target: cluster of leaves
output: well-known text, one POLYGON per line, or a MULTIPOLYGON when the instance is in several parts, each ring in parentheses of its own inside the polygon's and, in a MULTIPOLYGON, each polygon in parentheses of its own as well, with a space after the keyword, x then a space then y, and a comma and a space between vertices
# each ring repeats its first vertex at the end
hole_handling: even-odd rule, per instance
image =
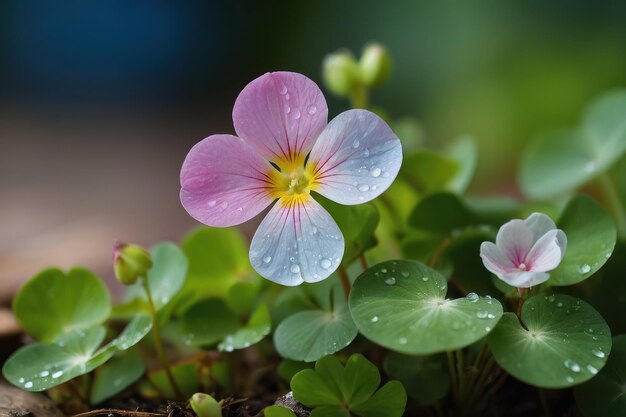
MULTIPOLYGON (((341 229, 347 245, 340 270, 323 282, 286 288, 261 279, 249 266, 246 242, 236 230, 200 228, 184 238, 180 246, 165 242, 151 249, 154 265, 146 277, 164 336, 171 351, 181 360, 172 367, 174 378, 186 397, 200 389, 213 393, 242 393, 248 388, 238 375, 251 371, 251 385, 263 377, 262 371, 282 357, 278 372, 298 402, 312 409, 311 416, 401 416, 410 395, 413 408, 437 404, 446 397, 468 413, 479 412, 507 375, 539 388, 575 388, 576 401, 585 415, 622 415, 626 405, 622 382, 626 376, 626 344, 623 336, 610 336, 625 331, 626 298, 617 296, 625 287, 620 275, 626 266, 625 220, 626 184, 620 182, 626 169, 626 91, 606 94, 590 106, 579 128, 541 136, 530 146, 522 160, 520 178, 529 203, 506 198, 478 198, 465 195, 477 163, 478 149, 471 137, 461 137, 441 152, 416 147, 414 137, 401 135, 405 149, 404 165, 395 183, 376 202, 357 206, 343 206, 321 199, 341 229), (497 227, 510 219, 525 217, 535 210, 550 213, 569 239, 564 259, 546 283, 532 289, 517 318, 518 292, 486 272, 478 255, 480 242, 494 239, 497 227), (339 275, 350 279, 352 287, 346 299, 339 275), (254 349, 254 364, 237 353, 242 349, 254 349), (601 203, 589 195, 575 194, 581 187, 600 197, 601 203), (356 352, 364 352, 374 364, 356 352)), ((145 374, 142 351, 151 347, 142 341, 152 328, 147 299, 139 286, 130 288, 123 303, 112 307, 109 294, 99 278, 80 268, 66 273, 52 268, 35 276, 21 290, 14 302, 15 316, 36 342, 20 349, 4 364, 3 373, 10 382, 29 391, 43 391, 90 373, 88 398, 95 405, 137 382, 145 374)), ((173 398, 177 396, 163 369, 157 369, 140 383, 142 394, 173 398)), ((268 417, 294 416, 293 411, 273 405, 264 411, 268 417)))

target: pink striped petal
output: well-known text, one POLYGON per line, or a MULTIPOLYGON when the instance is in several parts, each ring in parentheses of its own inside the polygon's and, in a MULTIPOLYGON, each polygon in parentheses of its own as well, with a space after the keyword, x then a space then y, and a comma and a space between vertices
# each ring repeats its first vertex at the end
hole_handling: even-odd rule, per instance
POLYGON ((563 231, 555 229, 546 233, 534 244, 527 257, 527 264, 532 271, 546 272, 555 269, 560 263, 563 257, 567 243, 566 237, 563 231))
POLYGON ((236 133, 265 158, 279 164, 281 160, 294 161, 299 157, 303 160, 326 125, 328 116, 327 104, 318 86, 304 75, 290 72, 276 72, 265 74, 249 83, 238 96, 233 109, 233 121, 236 133))
POLYGON ((533 243, 533 233, 523 220, 516 219, 508 222, 501 227, 498 232, 496 238, 496 244, 501 251, 505 254, 512 264, 516 266, 525 263, 527 255, 531 248, 533 243))
POLYGON ((549 274, 543 272, 523 271, 518 272, 511 272, 498 277, 508 284, 514 287, 519 288, 529 288, 540 284, 548 280, 549 274))
POLYGON ((344 240, 340 230, 328 212, 310 197, 305 202, 286 205, 284 199, 279 200, 261 223, 252 240, 249 253, 251 264, 260 275, 281 285, 294 286, 306 282, 315 282, 323 280, 333 273, 340 264, 344 251, 344 240))
POLYGON ((183 205, 189 214, 197 220, 209 226, 222 227, 237 225, 246 221, 257 215, 274 200, 270 195, 267 174, 275 169, 241 139, 230 135, 213 135, 197 143, 189 152, 183 164, 180 175, 181 187, 180 197, 183 205))
POLYGON ((402 150, 400 140, 382 119, 373 113, 365 110, 349 110, 339 115, 330 122, 313 147, 308 162, 313 168, 319 187, 316 191, 328 198, 341 204, 349 205, 358 204, 374 199, 388 188, 396 177, 402 162, 402 150))
POLYGON ((483 242, 480 247, 480 255, 487 270, 488 270, 494 274, 499 276, 517 269, 517 266, 513 264, 507 256, 492 242, 483 242))
POLYGON ((553 220, 548 216, 542 213, 534 212, 527 218, 524 221, 533 233, 533 244, 540 238, 545 235, 548 231, 556 229, 556 226, 553 220))

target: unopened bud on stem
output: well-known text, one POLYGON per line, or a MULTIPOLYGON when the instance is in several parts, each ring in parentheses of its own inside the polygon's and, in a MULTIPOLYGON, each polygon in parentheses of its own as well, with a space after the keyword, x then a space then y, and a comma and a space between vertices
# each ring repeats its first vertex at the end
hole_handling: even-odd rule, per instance
POLYGON ((147 250, 140 246, 132 244, 121 243, 116 241, 114 247, 113 256, 114 270, 116 278, 125 285, 134 285, 140 277, 145 277, 150 269, 152 268, 153 262, 150 254, 147 250))

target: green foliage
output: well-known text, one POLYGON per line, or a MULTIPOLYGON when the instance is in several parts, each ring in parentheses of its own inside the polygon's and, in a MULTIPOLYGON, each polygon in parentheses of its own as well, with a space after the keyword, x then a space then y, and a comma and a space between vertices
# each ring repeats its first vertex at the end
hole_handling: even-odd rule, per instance
POLYGON ((546 388, 566 388, 584 382, 590 379, 603 368, 611 350, 611 335, 610 330, 603 318, 588 304, 578 299, 564 295, 535 295, 524 302, 521 318, 527 329, 523 328, 515 314, 505 313, 500 322, 488 338, 490 348, 497 363, 513 376, 531 385, 546 388))
MULTIPOLYGON (((181 363, 171 367, 172 374, 178 386, 186 397, 190 397, 198 390, 200 383, 197 365, 194 363, 181 363)), ((148 378, 150 382, 165 399, 176 399, 176 396, 168 379, 165 370, 161 369, 149 374, 148 378)))
POLYGON ((349 345, 356 336, 358 332, 350 313, 343 293, 338 286, 335 286, 331 294, 333 302, 328 308, 302 311, 294 314, 282 321, 276 329, 274 336, 274 345, 281 356, 289 359, 309 362, 317 360, 324 356, 334 353, 349 345))
POLYGON ((393 350, 409 354, 427 354, 458 349, 480 340, 492 330, 502 315, 502 307, 497 300, 472 294, 455 300, 446 299, 447 281, 440 273, 416 261, 388 261, 370 268, 358 277, 354 284, 350 297, 350 307, 355 323, 363 335, 376 343, 393 350))
POLYGON ((626 150, 626 91, 619 90, 602 95, 588 107, 583 116, 580 126, 576 129, 555 131, 541 135, 527 148, 522 159, 520 175, 521 186, 531 198, 544 199, 549 198, 577 188, 610 169, 624 154, 626 150))
POLYGON ((590 197, 582 195, 575 197, 569 202, 557 223, 557 227, 563 230, 567 237, 568 243, 564 258, 559 266, 550 273, 549 285, 571 285, 583 281, 602 267, 612 254, 616 240, 616 231, 614 223, 608 214, 590 197))
POLYGON ((286 408, 279 406, 269 406, 264 409, 264 416, 267 417, 296 417, 296 415, 290 410, 286 408))
POLYGON ((236 331, 235 333, 225 336, 222 342, 218 346, 218 350, 229 352, 238 349, 245 349, 252 345, 257 343, 270 333, 271 329, 271 324, 269 312, 265 305, 261 305, 252 315, 247 324, 236 331))
POLYGON ((58 269, 48 269, 41 272, 29 280, 20 290, 16 296, 13 305, 13 309, 15 316, 25 330, 35 338, 43 342, 53 342, 69 332, 88 328, 103 323, 108 317, 111 310, 109 293, 102 281, 85 269, 75 268, 67 274, 58 269))
POLYGON ((191 407, 198 417, 221 417, 222 413, 221 404, 211 396, 207 394, 201 393, 194 393, 190 400, 190 405, 191 407))
POLYGON ((291 382, 291 386, 295 399, 308 407, 314 408, 312 415, 341 415, 348 416, 350 412, 363 417, 390 417, 401 416, 404 411, 406 400, 406 392, 399 381, 390 381, 381 388, 377 390, 380 383, 380 376, 376 367, 363 356, 359 354, 353 354, 347 361, 345 367, 333 356, 327 356, 317 361, 314 370, 308 369, 300 372, 294 376, 291 382))
POLYGON ((215 298, 216 299, 207 299, 196 304, 187 310, 180 321, 175 328, 175 333, 178 340, 182 340, 185 344, 193 346, 212 346, 223 340, 227 336, 235 332, 239 329, 240 323, 237 316, 226 304, 223 300, 215 298))
POLYGON ((421 404, 426 405, 431 405, 442 399, 448 392, 450 388, 450 380, 447 372, 442 365, 442 361, 436 357, 430 356, 410 356, 394 352, 390 352, 386 357, 384 363, 385 370, 391 377, 400 381, 406 389, 407 393, 421 404))
POLYGON ((620 335, 613 338, 612 350, 605 367, 600 372, 595 378, 583 384, 576 387, 574 391, 577 405, 586 417, 593 417, 597 416, 610 417, 618 417, 623 416, 626 409, 626 398, 624 381, 626 381, 626 335, 620 335))
POLYGON ((95 374, 91 391, 90 400, 91 404, 98 404, 105 400, 114 396, 139 380, 146 370, 141 359, 137 353, 131 353, 117 357, 100 367, 95 374))

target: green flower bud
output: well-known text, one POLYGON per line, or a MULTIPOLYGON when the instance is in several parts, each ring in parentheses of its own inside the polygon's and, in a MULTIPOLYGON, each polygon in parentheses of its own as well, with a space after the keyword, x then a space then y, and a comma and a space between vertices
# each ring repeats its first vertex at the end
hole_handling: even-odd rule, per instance
POLYGON ((379 86, 387 82, 391 76, 392 68, 391 56, 385 47, 377 43, 372 43, 366 46, 360 59, 359 64, 362 81, 368 86, 379 86))
POLYGON ((190 405, 193 410, 197 415, 199 417, 222 417, 221 406, 221 402, 217 402, 213 397, 207 394, 201 393, 195 393, 190 400, 190 405))
POLYGON ((342 50, 326 56, 323 63, 323 75, 324 81, 328 89, 334 94, 343 97, 349 97, 353 92, 360 82, 359 69, 358 64, 353 55, 348 51, 342 50))
POLYGON ((145 249, 138 245, 116 242, 114 246, 113 257, 115 277, 125 285, 134 285, 140 277, 145 277, 148 271, 152 268, 153 262, 150 253, 145 249))

